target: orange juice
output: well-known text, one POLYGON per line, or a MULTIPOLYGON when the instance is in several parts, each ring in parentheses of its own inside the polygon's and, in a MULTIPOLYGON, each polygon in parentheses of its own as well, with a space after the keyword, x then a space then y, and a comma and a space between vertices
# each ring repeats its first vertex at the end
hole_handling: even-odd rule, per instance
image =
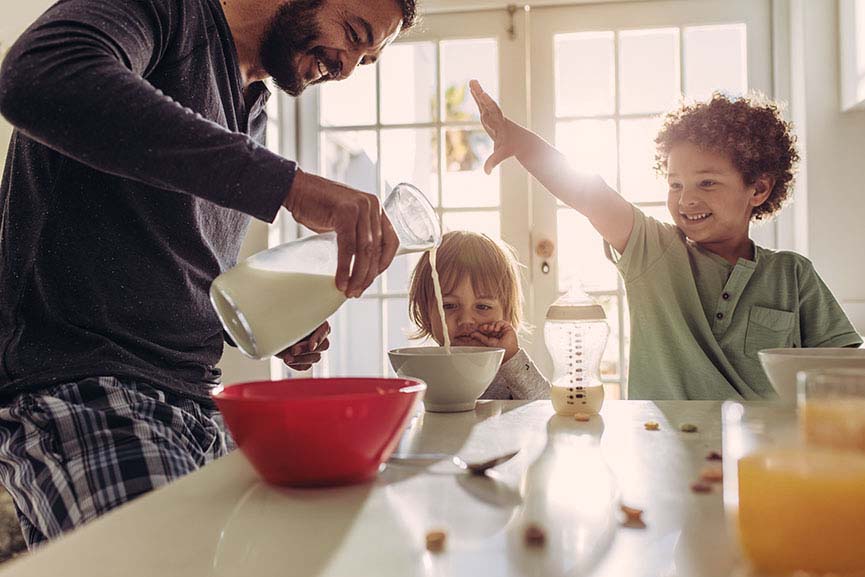
POLYGON ((739 510, 738 521, 742 548, 758 571, 770 574, 787 574, 799 570, 821 573, 834 572, 841 575, 865 575, 865 453, 815 449, 770 449, 746 456, 738 461, 739 510))
POLYGON ((837 448, 856 450, 865 452, 865 398, 847 398, 843 399, 809 399, 801 408, 801 424, 804 436, 808 443, 837 448))

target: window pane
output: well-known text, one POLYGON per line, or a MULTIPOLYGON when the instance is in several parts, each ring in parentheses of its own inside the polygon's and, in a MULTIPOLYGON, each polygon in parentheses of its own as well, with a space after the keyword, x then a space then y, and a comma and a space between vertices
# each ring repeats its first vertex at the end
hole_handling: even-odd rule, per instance
POLYGON ((617 286, 617 271, 611 262, 605 257, 603 240, 586 218, 571 208, 558 208, 558 256, 559 290, 565 293, 572 286, 582 285, 585 290, 615 290, 617 286))
POLYGON ((476 78, 481 84, 486 92, 498 101, 498 59, 497 44, 494 39, 463 40, 443 41, 441 47, 443 107, 446 121, 479 120, 478 110, 469 92, 468 81, 476 78))
POLYGON ((341 81, 326 82, 319 85, 320 93, 320 121, 322 126, 354 126, 375 124, 376 120, 375 102, 376 96, 376 77, 375 66, 358 66, 350 77, 341 81))
POLYGON ((614 32, 593 32, 589 33, 562 34, 555 36, 556 116, 580 116, 613 114, 615 110, 614 59, 614 32))
POLYGON ((556 127, 556 146, 562 153, 566 155, 572 166, 578 170, 593 174, 598 174, 612 187, 617 187, 617 157, 615 120, 580 120, 559 122, 556 127))
POLYGON ((377 154, 376 135, 375 131, 327 131, 322 133, 321 163, 325 177, 332 179, 369 193, 376 194, 378 189, 377 182, 377 154))
POLYGON ((408 182, 422 191, 435 207, 438 203, 438 160, 437 131, 433 129, 394 129, 381 131, 381 165, 383 184, 383 191, 386 195, 399 183, 408 182))
POLYGON ((394 298, 386 300, 388 317, 388 336, 387 349, 390 350, 396 348, 405 347, 410 345, 409 335, 415 331, 415 328, 409 319, 408 306, 408 298, 394 298))
POLYGON ((621 153, 621 193, 632 202, 665 200, 667 193, 666 182, 657 175, 654 170, 655 138, 663 122, 661 117, 654 117, 641 119, 622 119, 620 125, 621 153))
POLYGON ((436 93, 436 70, 435 43, 399 43, 390 46, 383 54, 379 61, 381 88, 381 120, 383 124, 392 124, 423 123, 435 121, 436 93))
POLYGON ((467 230, 484 234, 494 239, 500 239, 500 214, 496 211, 476 212, 451 212, 443 214, 443 226, 444 232, 462 230, 467 230))
POLYGON ((385 274, 387 277, 387 294, 408 294, 410 276, 420 258, 423 253, 412 253, 395 257, 385 274))
POLYGON ((733 95, 741 95, 747 92, 747 70, 746 27, 744 23, 735 25, 709 26, 686 28, 684 32, 685 76, 685 94, 690 98, 701 100, 709 98, 713 91, 720 91, 733 95))
POLYGON ((328 369, 328 376, 380 376, 382 372, 382 349, 380 345, 381 325, 381 301, 377 299, 354 299, 346 302, 330 320, 332 330, 330 338, 331 348, 327 355, 328 369))
POLYGON ((491 153, 493 148, 492 142, 482 129, 450 129, 443 131, 444 139, 445 171, 443 175, 442 204, 446 207, 491 207, 500 205, 499 184, 500 180, 498 170, 493 171, 492 175, 486 175, 483 169, 484 162, 491 153))
POLYGON ((642 30, 624 31, 620 33, 619 55, 620 75, 620 111, 625 114, 638 113, 655 113, 665 111, 676 103, 680 94, 679 71, 679 45, 677 29, 642 30))

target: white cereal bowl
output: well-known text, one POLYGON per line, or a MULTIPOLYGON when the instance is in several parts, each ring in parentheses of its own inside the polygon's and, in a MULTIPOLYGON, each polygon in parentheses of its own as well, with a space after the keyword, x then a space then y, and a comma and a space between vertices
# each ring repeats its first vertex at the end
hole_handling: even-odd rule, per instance
POLYGON ((801 371, 820 369, 853 368, 865 369, 865 349, 843 348, 781 348, 761 350, 758 354, 763 368, 770 382, 782 401, 795 404, 797 395, 797 374, 801 371))
POLYGON ((395 349, 388 352, 389 358, 394 371, 402 378, 409 377, 422 380, 428 386, 423 400, 426 411, 434 412, 456 412, 473 410, 477 400, 493 380, 498 371, 505 351, 501 348, 481 347, 451 347, 451 354, 447 355, 443 347, 415 347, 395 349))

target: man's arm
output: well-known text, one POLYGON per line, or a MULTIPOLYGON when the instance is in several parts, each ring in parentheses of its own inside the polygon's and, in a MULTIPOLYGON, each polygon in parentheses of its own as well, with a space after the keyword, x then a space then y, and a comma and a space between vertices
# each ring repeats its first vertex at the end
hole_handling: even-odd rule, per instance
POLYGON ((129 3, 110 0, 68 0, 54 5, 12 45, 0 71, 0 112, 23 133, 45 145, 98 170, 139 181, 155 187, 192 194, 264 220, 273 220, 292 185, 296 164, 270 152, 245 135, 232 132, 204 118, 158 91, 146 78, 175 39, 181 3, 176 0, 137 0, 129 3))

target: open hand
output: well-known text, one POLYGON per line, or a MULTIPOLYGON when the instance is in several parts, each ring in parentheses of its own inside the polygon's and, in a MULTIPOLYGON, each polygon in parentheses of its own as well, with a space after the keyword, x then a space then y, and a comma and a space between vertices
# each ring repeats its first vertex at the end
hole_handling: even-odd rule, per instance
POLYGON ((517 152, 517 125, 505 117, 500 107, 483 89, 477 80, 471 80, 469 84, 471 93, 479 109, 480 113, 482 126, 494 142, 494 151, 486 161, 484 165, 484 170, 488 175, 499 164, 517 152))
POLYGON ((509 361, 519 351, 519 345, 517 335, 513 326, 508 321, 496 321, 479 325, 471 335, 472 338, 486 346, 504 348, 505 352, 502 363, 509 361))
POLYGON ((328 337, 331 329, 329 323, 327 321, 321 325, 309 336, 276 355, 279 358, 290 368, 297 371, 305 371, 310 369, 313 365, 321 360, 321 353, 329 349, 330 344, 328 337))

